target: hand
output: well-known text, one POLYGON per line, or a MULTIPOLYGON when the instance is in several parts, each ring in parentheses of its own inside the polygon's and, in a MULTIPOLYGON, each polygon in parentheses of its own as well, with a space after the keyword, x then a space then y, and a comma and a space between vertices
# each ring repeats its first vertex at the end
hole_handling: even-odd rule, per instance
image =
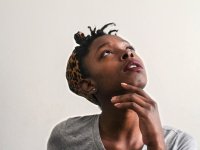
POLYGON ((139 125, 143 138, 143 143, 147 145, 148 149, 152 149, 155 150, 160 149, 165 149, 165 145, 164 141, 163 130, 162 128, 158 110, 156 102, 151 99, 150 96, 147 95, 143 89, 124 83, 121 83, 122 87, 128 91, 130 93, 118 96, 114 96, 111 100, 115 107, 119 108, 120 109, 131 109, 136 112, 139 118, 139 125))

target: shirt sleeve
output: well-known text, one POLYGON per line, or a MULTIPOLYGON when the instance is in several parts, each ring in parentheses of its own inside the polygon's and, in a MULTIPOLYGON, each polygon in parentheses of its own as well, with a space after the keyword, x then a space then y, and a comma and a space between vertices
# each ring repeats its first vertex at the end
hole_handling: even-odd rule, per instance
POLYGON ((198 148, 197 143, 195 139, 189 135, 183 132, 184 133, 180 134, 179 138, 178 136, 179 140, 178 139, 179 142, 177 146, 177 149, 180 150, 198 150, 198 148))
POLYGON ((47 146, 47 150, 62 150, 66 149, 63 147, 65 147, 64 143, 65 145, 64 139, 61 133, 59 132, 61 132, 59 126, 56 126, 53 130, 48 141, 47 146))

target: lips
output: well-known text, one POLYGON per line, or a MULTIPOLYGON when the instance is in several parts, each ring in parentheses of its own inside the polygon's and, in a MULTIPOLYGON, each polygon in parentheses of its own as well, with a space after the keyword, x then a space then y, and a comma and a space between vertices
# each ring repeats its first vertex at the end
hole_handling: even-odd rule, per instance
POLYGON ((128 61, 125 66, 123 70, 125 72, 129 71, 133 71, 137 72, 141 70, 142 68, 143 70, 143 66, 142 65, 139 61, 135 60, 131 60, 133 61, 128 61))

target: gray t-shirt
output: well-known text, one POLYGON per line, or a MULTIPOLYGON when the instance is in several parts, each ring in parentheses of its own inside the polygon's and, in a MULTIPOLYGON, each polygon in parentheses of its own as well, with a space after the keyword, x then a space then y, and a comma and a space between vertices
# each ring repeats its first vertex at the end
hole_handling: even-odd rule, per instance
MULTIPOLYGON (((53 130, 49 139, 47 149, 50 150, 105 150, 104 146, 101 140, 101 138, 99 132, 99 115, 89 115, 91 116, 77 117, 71 118, 58 124, 53 130)), ((169 127, 165 127, 163 128, 164 132, 165 141, 167 148, 167 150, 197 150, 197 145, 194 139, 189 135, 179 130, 169 127)), ((147 150, 147 148, 145 144, 142 149, 143 150, 147 150)))

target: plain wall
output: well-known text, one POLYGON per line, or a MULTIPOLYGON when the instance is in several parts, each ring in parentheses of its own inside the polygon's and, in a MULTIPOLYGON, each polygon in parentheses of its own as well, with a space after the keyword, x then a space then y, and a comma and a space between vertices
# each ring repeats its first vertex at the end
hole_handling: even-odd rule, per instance
POLYGON ((133 44, 137 52, 142 58, 145 64, 148 75, 148 83, 145 89, 158 104, 163 125, 169 125, 178 128, 189 133, 200 143, 200 74, 200 0, 194 0, 105 0, 33 0, 0 0, 0 121, 0 150, 13 150, 17 149, 24 150, 39 150, 46 149, 46 144, 52 128, 59 122, 69 117, 89 114, 100 113, 98 107, 90 103, 83 98, 77 96, 69 91, 65 76, 65 72, 66 62, 75 45, 73 38, 73 34, 79 30, 89 34, 88 25, 100 27, 109 22, 115 22, 119 30, 119 34, 133 44))

